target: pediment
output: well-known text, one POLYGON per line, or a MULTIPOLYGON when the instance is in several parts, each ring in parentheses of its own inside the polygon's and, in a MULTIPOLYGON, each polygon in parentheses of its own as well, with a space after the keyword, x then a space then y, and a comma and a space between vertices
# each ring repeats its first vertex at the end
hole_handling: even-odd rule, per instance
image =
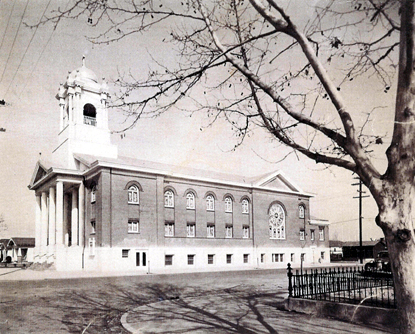
POLYGON ((294 192, 303 193, 302 189, 286 177, 282 171, 278 171, 273 173, 272 173, 260 179, 255 185, 259 187, 267 188, 277 190, 287 191, 294 192))
POLYGON ((48 174, 48 168, 41 163, 41 161, 38 161, 36 164, 32 177, 29 187, 31 187, 48 174))

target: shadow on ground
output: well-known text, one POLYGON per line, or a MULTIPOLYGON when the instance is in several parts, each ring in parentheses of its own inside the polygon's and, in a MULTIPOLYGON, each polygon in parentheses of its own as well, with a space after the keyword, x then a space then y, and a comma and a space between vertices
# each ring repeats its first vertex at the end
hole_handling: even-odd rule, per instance
MULTIPOLYGON (((0 317, 0 333, 9 333, 129 333, 121 324, 121 316, 127 312, 126 321, 137 328, 143 333, 241 333, 245 334, 262 333, 274 334, 337 333, 380 333, 384 332, 338 321, 318 318, 311 316, 282 310, 287 291, 277 286, 272 292, 250 285, 237 285, 232 287, 210 289, 201 287, 145 283, 124 285, 108 284, 96 288, 92 279, 81 289, 62 288, 40 296, 28 296, 6 311, 5 316, 10 318, 0 317), (24 331, 18 330, 25 327, 24 331)), ((49 291, 45 286, 45 293, 49 291)))

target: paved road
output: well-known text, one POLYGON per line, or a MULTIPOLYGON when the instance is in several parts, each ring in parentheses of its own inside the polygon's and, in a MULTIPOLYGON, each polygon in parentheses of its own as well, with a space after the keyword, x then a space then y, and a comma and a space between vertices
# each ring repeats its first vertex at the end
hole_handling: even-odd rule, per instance
MULTIPOLYGON (((279 310, 282 301, 286 294, 287 280, 285 270, 257 270, 252 271, 181 274, 171 275, 154 275, 65 279, 50 279, 23 281, 1 281, 0 298, 0 333, 129 333, 121 324, 121 319, 134 331, 144 333, 268 333, 274 334, 303 333, 386 333, 375 329, 279 310)), ((25 275, 36 274, 27 269, 25 275)))

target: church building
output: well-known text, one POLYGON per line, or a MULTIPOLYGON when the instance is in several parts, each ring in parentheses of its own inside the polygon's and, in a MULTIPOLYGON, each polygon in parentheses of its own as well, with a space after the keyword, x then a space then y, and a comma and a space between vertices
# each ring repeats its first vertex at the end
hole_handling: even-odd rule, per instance
POLYGON ((36 195, 36 216, 34 262, 53 264, 57 270, 71 270, 100 271, 172 272, 274 268, 283 268, 289 263, 296 266, 330 262, 328 222, 310 218, 310 194, 305 192, 280 171, 250 179, 245 177, 163 164, 118 155, 117 146, 111 144, 107 106, 109 95, 107 83, 98 83, 97 75, 85 66, 85 60, 82 66, 70 73, 56 96, 59 102, 60 128, 55 149, 50 164, 42 159, 37 162, 29 187, 36 195))

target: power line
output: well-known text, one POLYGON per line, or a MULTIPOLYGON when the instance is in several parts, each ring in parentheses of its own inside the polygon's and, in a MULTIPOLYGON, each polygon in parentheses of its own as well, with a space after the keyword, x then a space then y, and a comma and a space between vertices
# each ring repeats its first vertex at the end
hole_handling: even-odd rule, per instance
MULTIPOLYGON (((8 87, 4 96, 6 96, 19 70, 24 59, 31 44, 38 29, 39 25, 37 25, 33 34, 32 35, 32 36, 21 59, 19 64, 8 87)), ((44 10, 40 19, 41 20, 44 16, 48 7, 49 7, 51 0, 49 0, 48 4, 47 5, 44 10)))
POLYGON ((0 49, 1 51, 6 34, 7 31, 9 26, 10 21, 14 8, 16 1, 16 0, 13 3, 13 5, 9 15, 7 23, 6 28, 3 35, 2 41, 0 45, 0 49))
MULTIPOLYGON (((45 51, 51 40, 56 29, 56 26, 52 31, 46 43, 43 48, 41 53, 36 61, 36 62, 31 72, 27 78, 26 82, 25 80, 25 85, 18 96, 18 99, 20 99, 22 92, 25 91, 26 88, 30 78, 31 78, 34 71, 37 67, 37 66, 45 51)), ((67 5, 66 3, 65 10, 68 7, 70 0, 68 0, 67 5)))
POLYGON ((27 0, 26 3, 23 14, 22 15, 17 29, 14 38, 12 45, 10 49, 9 53, 2 75, 0 79, 0 83, 2 82, 4 74, 9 63, 10 57, 16 41, 18 35, 19 29, 20 31, 21 24, 25 15, 29 0, 27 0))

